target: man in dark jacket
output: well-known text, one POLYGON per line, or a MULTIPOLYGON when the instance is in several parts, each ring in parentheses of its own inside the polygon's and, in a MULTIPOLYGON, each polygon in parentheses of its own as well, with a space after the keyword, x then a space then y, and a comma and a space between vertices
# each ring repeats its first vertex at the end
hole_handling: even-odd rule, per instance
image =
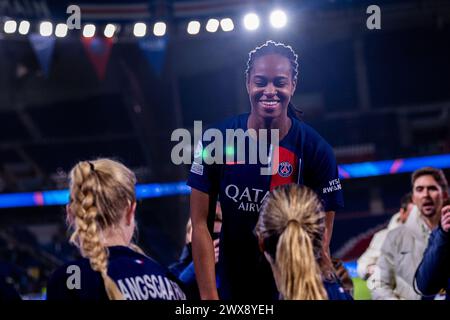
POLYGON ((448 204, 442 208, 441 222, 439 227, 434 230, 430 237, 429 242, 422 261, 417 270, 415 278, 418 288, 423 295, 432 295, 436 294, 441 290, 446 288, 446 300, 450 300, 450 239, 450 203, 446 203, 448 204))

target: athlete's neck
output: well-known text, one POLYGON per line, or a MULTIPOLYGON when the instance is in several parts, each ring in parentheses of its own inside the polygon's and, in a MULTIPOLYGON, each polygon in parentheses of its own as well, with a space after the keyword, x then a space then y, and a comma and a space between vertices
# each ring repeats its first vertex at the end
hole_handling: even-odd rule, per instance
POLYGON ((282 140, 287 134, 292 124, 291 119, 285 114, 277 118, 267 118, 259 117, 252 112, 248 119, 247 125, 248 129, 253 129, 257 131, 261 129, 267 129, 270 137, 270 130, 275 129, 279 129, 279 139, 282 140))
POLYGON ((128 247, 130 244, 124 232, 121 228, 117 228, 112 227, 108 228, 107 228, 102 232, 103 244, 105 247, 116 246, 124 246, 128 247))

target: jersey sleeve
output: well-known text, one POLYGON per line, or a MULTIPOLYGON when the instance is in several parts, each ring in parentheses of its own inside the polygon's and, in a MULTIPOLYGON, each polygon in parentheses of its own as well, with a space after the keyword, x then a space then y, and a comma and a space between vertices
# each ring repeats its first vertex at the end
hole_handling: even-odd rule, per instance
POLYGON ((201 140, 200 140, 197 145, 194 152, 194 160, 191 166, 187 182, 187 185, 193 188, 208 194, 217 194, 219 189, 220 177, 220 165, 216 163, 210 163, 212 157, 207 154, 208 150, 207 148, 208 144, 201 140))
POLYGON ((338 171, 337 163, 332 147, 324 140, 321 138, 315 146, 311 147, 306 151, 309 153, 305 167, 305 185, 313 189, 317 194, 321 200, 325 211, 337 211, 344 207, 343 193, 338 171))
POLYGON ((450 281, 449 277, 450 271, 450 254, 449 256, 450 248, 450 236, 439 225, 432 233, 429 239, 427 248, 424 253, 423 258, 415 274, 415 280, 420 291, 425 295, 432 295, 436 294, 448 284, 450 285, 450 281))

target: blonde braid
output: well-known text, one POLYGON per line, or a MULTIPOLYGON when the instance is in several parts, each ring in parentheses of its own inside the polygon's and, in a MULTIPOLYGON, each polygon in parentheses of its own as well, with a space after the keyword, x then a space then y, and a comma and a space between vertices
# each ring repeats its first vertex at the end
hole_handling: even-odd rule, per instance
POLYGON ((71 207, 75 215, 75 230, 70 240, 76 243, 80 248, 82 255, 89 259, 90 263, 92 269, 101 273, 107 294, 110 300, 125 300, 117 285, 107 274, 108 262, 108 252, 100 240, 97 222, 98 214, 98 210, 96 206, 96 195, 98 183, 98 178, 92 164, 87 162, 81 162, 73 170, 72 188, 73 200, 71 207))
POLYGON ((320 252, 322 238, 324 230, 324 213, 317 197, 313 191, 306 187, 295 185, 287 185, 273 191, 265 202, 256 227, 257 236, 263 240, 272 237, 278 237, 276 248, 275 252, 268 252, 275 257, 274 271, 278 274, 275 277, 278 289, 285 300, 322 300, 328 298, 322 282, 320 269, 315 256, 320 252))

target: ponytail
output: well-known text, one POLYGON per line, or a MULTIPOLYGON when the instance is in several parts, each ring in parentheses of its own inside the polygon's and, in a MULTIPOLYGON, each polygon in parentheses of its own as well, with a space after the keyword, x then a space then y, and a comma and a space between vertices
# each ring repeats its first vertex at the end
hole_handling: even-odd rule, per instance
POLYGON ((306 232, 296 220, 290 220, 285 229, 280 236, 277 247, 276 256, 276 267, 279 272, 279 290, 284 299, 289 300, 323 300, 327 298, 320 276, 320 269, 315 259, 313 248, 313 244, 309 236, 306 232))
POLYGON ((323 300, 328 298, 321 277, 321 271, 317 260, 317 256, 321 249, 323 235, 325 228, 324 218, 325 214, 322 205, 314 191, 304 186, 299 186, 295 184, 281 186, 272 191, 264 203, 255 230, 260 242, 264 245, 263 250, 269 254, 272 259, 268 259, 271 264, 278 290, 284 299, 293 300, 323 300))

